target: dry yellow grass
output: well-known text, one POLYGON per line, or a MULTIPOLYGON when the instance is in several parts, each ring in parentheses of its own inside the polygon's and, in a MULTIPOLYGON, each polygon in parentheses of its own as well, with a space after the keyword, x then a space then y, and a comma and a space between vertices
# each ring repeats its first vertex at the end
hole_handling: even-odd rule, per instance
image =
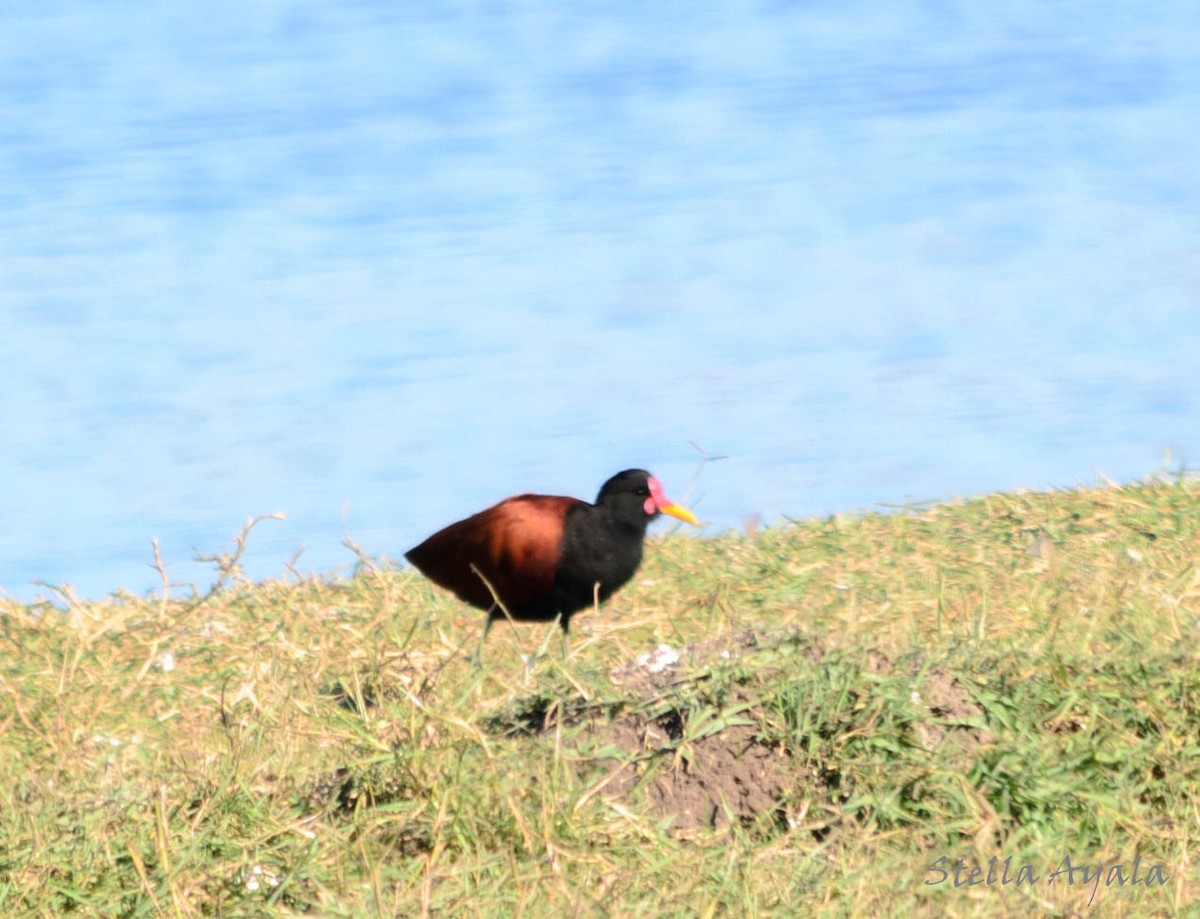
POLYGON ((1183 476, 1134 486, 1006 494, 883 515, 838 516, 701 540, 673 536, 653 541, 640 577, 601 612, 579 615, 571 655, 564 661, 552 626, 496 627, 477 671, 467 661, 483 619, 409 572, 367 559, 352 578, 243 582, 234 552, 216 560, 220 581, 207 596, 120 597, 87 603, 60 591, 41 603, 0 605, 0 914, 36 916, 249 915, 760 915, 828 913, 851 915, 1187 915, 1196 894, 1193 841, 1200 837, 1200 485, 1183 476), (984 867, 992 856, 1037 869, 1038 884, 928 884, 939 856, 984 867), (1140 855, 1142 884, 1045 883, 1061 862, 1131 866, 1140 855), (644 658, 663 643, 682 658, 656 674, 644 658), (1161 865, 1164 884, 1145 884, 1150 865, 1161 865))

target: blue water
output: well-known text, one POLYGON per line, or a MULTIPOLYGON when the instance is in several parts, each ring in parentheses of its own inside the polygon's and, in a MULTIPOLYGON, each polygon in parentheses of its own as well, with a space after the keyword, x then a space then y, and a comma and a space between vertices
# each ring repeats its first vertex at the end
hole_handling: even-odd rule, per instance
POLYGON ((82 597, 157 586, 149 540, 158 538, 172 579, 206 587, 213 573, 192 556, 221 549, 252 514, 286 512, 250 537, 246 569, 252 577, 280 576, 298 550, 297 570, 327 573, 353 563, 342 529, 369 554, 395 557, 432 530, 514 491, 591 495, 608 474, 633 464, 653 469, 679 501, 704 451, 713 455, 688 498, 713 534, 759 514, 767 521, 996 490, 1132 479, 1200 455, 1200 6, 1190 3, 1022 3, 504 4, 443 6, 390 2, 157 5, 63 1, 0 14, 0 521, 0 588, 23 600, 65 581, 82 597))

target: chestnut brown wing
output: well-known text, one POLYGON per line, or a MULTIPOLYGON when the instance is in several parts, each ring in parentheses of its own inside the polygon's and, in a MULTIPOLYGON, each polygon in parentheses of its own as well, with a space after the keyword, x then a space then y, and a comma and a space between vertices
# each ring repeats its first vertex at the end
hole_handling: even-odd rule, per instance
POLYGON ((560 556, 565 517, 571 507, 582 502, 577 499, 557 496, 522 495, 507 499, 488 509, 450 525, 434 534, 406 554, 406 559, 436 584, 452 591, 463 601, 485 610, 493 606, 492 593, 471 566, 478 570, 514 615, 525 609, 542 612, 550 601, 560 556))

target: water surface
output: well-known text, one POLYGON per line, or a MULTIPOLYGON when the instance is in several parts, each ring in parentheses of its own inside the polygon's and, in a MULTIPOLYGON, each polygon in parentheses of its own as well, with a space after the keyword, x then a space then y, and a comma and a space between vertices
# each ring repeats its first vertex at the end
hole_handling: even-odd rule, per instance
POLYGON ((252 536, 246 566, 252 577, 277 576, 298 549, 301 572, 351 564, 342 528, 367 552, 395 557, 433 529, 515 491, 535 490, 590 496, 611 472, 632 465, 651 467, 677 499, 698 465, 691 443, 728 458, 707 464, 690 499, 714 533, 759 513, 768 521, 1001 489, 1131 479, 1196 456, 1200 426, 1200 192, 1195 161, 1200 142, 1200 9, 1191 4, 898 4, 792 3, 577 7, 535 3, 444 9, 363 0, 353 3, 210 4, 192 9, 70 2, 0 13, 0 412, 7 434, 0 458, 0 587, 22 599, 64 580, 83 596, 155 587, 149 540, 159 538, 172 578, 207 584, 211 570, 189 560, 227 544, 249 515, 284 511, 252 536))

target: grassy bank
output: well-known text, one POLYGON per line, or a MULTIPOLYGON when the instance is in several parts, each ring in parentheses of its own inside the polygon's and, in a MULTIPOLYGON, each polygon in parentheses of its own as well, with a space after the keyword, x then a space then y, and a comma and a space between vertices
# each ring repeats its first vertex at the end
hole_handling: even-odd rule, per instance
POLYGON ((85 603, 61 594, 42 604, 0 604, 0 915, 64 915, 648 915, 1185 915, 1200 891, 1195 863, 1200 822, 1200 484, 1188 477, 1129 487, 1009 494, 884 515, 838 516, 706 540, 672 537, 652 541, 640 577, 601 612, 580 615, 567 659, 551 626, 495 627, 478 671, 468 662, 483 620, 408 571, 369 561, 351 578, 242 583, 232 557, 215 591, 85 603))

